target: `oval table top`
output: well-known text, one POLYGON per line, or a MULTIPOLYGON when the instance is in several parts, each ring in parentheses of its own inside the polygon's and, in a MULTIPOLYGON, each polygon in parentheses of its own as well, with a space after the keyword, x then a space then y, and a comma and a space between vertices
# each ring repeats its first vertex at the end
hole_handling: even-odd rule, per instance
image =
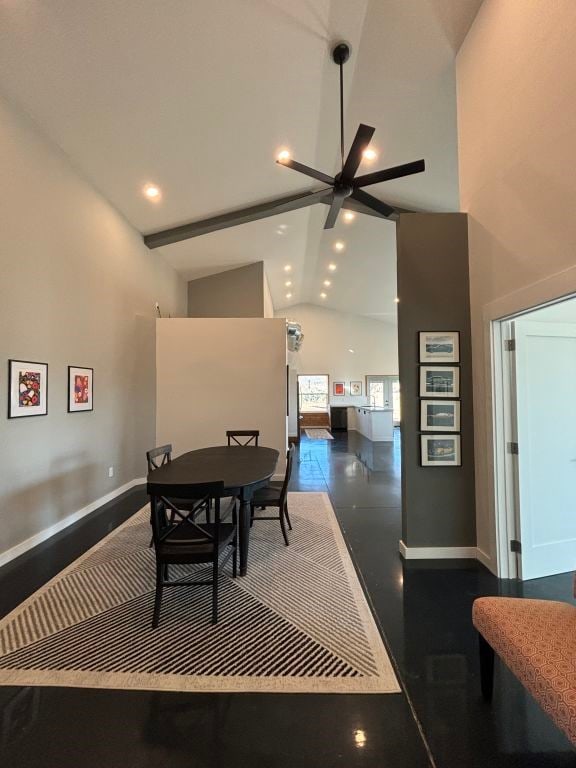
POLYGON ((203 483, 223 480, 226 490, 243 488, 267 482, 274 474, 279 456, 279 452, 273 448, 248 446, 217 446, 190 451, 183 454, 148 474, 148 485, 161 484, 171 485, 203 483))

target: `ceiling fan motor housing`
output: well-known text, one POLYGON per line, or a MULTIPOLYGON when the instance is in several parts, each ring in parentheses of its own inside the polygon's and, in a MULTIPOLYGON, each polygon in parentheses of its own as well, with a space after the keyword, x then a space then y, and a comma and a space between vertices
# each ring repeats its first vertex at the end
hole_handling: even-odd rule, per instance
POLYGON ((349 44, 345 42, 340 42, 336 44, 332 51, 332 56, 333 60, 336 64, 341 65, 347 62, 350 56, 351 50, 349 44))

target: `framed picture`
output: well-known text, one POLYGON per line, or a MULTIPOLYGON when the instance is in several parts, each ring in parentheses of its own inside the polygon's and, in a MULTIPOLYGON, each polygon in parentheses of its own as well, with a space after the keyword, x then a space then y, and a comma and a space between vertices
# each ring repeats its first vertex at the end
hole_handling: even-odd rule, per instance
POLYGON ((354 381, 350 382, 350 395, 353 396, 361 396, 362 394, 362 382, 358 381, 354 381))
POLYGON ((425 399, 421 401, 420 424, 420 430, 432 432, 460 432, 460 401, 456 400, 433 400, 425 399))
POLYGON ((458 367, 454 366, 420 366, 420 397, 452 398, 460 396, 460 371, 458 367))
POLYGON ((333 395, 336 396, 344 396, 345 394, 345 382, 335 382, 337 381, 333 382, 333 395))
POLYGON ((68 366, 68 412, 93 411, 93 369, 89 368, 68 366))
POLYGON ((13 418, 46 415, 48 410, 47 390, 48 386, 48 365, 44 363, 39 363, 15 360, 9 360, 9 398, 8 417, 13 418))
POLYGON ((456 363, 460 362, 459 338, 459 331, 434 332, 422 331, 419 334, 419 363, 456 363))
POLYGON ((436 435, 421 435, 421 466, 461 466, 461 450, 460 435, 440 434, 436 435))

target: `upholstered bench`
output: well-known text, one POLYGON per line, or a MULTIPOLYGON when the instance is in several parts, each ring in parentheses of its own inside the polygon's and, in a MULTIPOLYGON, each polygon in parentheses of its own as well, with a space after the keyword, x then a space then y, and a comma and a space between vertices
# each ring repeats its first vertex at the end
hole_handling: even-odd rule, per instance
POLYGON ((484 697, 490 699, 492 695, 493 681, 494 654, 497 654, 568 738, 576 745, 576 607, 567 603, 543 600, 491 597, 476 599, 473 608, 473 622, 480 635, 481 686, 484 697))

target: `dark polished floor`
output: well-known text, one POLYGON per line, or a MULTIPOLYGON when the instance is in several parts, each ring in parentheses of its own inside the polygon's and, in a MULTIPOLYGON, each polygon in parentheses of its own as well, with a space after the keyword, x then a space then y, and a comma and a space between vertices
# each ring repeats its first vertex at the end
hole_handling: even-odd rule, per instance
MULTIPOLYGON (((356 766, 407 768, 434 765, 443 768, 515 766, 526 768, 576 766, 576 752, 506 670, 498 667, 495 702, 489 707, 479 697, 475 634, 470 623, 471 604, 476 595, 504 593, 570 600, 572 578, 567 575, 525 583, 500 582, 474 561, 402 562, 397 552, 400 529, 400 464, 398 444, 373 444, 354 433, 343 434, 333 441, 302 440, 293 478, 293 490, 322 490, 329 493, 407 694, 379 695, 184 694, 48 688, 0 689, 0 765, 16 768, 59 768, 193 766, 309 767, 356 766)), ((146 502, 142 491, 134 491, 0 571, 0 613, 6 612, 146 502)))

